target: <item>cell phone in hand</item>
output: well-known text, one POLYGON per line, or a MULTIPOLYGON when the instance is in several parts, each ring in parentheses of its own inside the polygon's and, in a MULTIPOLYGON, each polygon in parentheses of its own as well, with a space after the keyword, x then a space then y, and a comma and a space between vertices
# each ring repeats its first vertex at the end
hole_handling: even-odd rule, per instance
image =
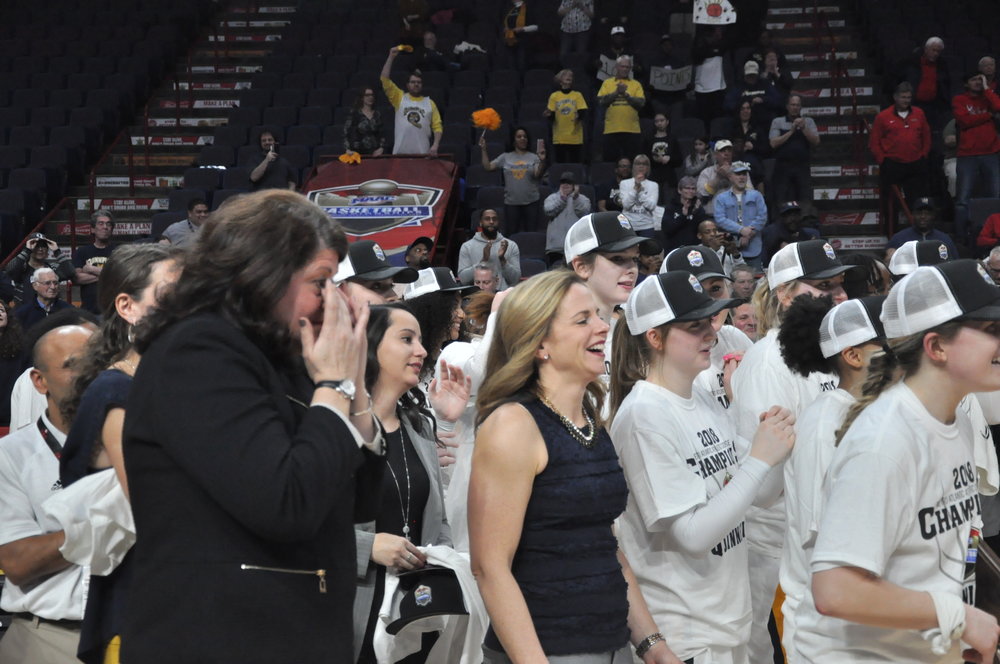
POLYGON ((536 153, 544 150, 544 139, 537 139, 536 142, 536 153))

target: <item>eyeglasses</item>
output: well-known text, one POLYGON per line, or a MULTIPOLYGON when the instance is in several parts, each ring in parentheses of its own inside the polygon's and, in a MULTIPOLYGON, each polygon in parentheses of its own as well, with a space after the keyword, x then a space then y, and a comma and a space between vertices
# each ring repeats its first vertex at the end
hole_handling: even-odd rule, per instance
POLYGON ((43 285, 41 286, 49 287, 53 287, 58 286, 59 282, 57 280, 53 280, 51 281, 40 281, 35 283, 37 283, 43 285))

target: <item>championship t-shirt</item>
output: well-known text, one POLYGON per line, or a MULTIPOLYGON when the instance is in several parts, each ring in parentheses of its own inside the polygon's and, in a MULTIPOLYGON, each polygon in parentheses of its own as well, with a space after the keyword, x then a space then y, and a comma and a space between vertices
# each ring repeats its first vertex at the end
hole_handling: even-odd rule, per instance
POLYGON ((850 393, 840 388, 821 393, 797 418, 795 447, 784 465, 785 506, 787 523, 779 577, 785 599, 782 605, 783 624, 782 643, 788 651, 793 641, 796 612, 810 581, 809 559, 815 540, 816 530, 822 501, 824 477, 836 450, 836 434, 855 399, 850 393))
POLYGON ((585 99, 579 91, 572 90, 568 92, 559 91, 553 92, 548 99, 547 109, 553 113, 553 144, 582 145, 584 136, 582 123, 577 119, 576 111, 588 109, 585 99))
MULTIPOLYGON (((858 567, 907 590, 948 592, 972 604, 974 579, 969 577, 970 532, 979 525, 980 503, 972 451, 973 432, 968 417, 959 417, 951 424, 945 424, 933 417, 906 384, 900 383, 887 390, 859 415, 839 446, 828 471, 824 502, 811 563, 812 574, 839 567, 858 567)), ((934 656, 929 643, 915 631, 872 627, 818 614, 810 592, 799 606, 795 630, 796 660, 820 663, 865 662, 881 661, 942 663, 961 662, 961 644, 956 640, 947 656, 934 656)))
POLYGON ((753 342, 740 330, 730 325, 724 325, 717 331, 717 342, 711 351, 711 365, 696 377, 695 385, 707 391, 712 395, 721 411, 728 411, 731 405, 724 388, 724 356, 733 353, 744 353, 753 346, 753 342))
POLYGON ((670 648, 683 660, 710 648, 738 647, 748 642, 751 616, 745 524, 741 517, 718 543, 702 555, 687 555, 672 540, 666 526, 671 519, 704 504, 720 492, 749 453, 747 442, 737 436, 728 420, 719 417, 717 406, 710 394, 695 386, 690 400, 649 382, 639 381, 623 402, 609 429, 630 488, 626 511, 618 520, 619 540, 640 585, 650 611, 661 633, 669 635, 670 648))

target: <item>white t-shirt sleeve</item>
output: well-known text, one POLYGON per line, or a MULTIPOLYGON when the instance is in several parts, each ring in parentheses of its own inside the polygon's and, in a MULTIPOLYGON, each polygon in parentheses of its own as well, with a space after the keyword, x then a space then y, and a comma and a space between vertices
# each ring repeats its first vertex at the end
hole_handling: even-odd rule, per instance
POLYGON ((707 496, 704 480, 691 470, 683 457, 671 444, 668 437, 661 432, 637 428, 630 432, 628 444, 623 445, 620 450, 621 466, 625 468, 631 494, 635 499, 643 523, 650 532, 661 531, 666 528, 670 519, 706 502, 707 496))
POLYGON ((30 496, 24 491, 21 474, 26 469, 14 467, 16 465, 8 454, 0 451, 0 546, 24 538, 45 534, 36 519, 30 496))
POLYGON ((819 530, 811 561, 812 573, 836 567, 858 567, 879 576, 883 574, 886 562, 904 538, 908 519, 901 516, 914 514, 916 510, 905 480, 914 474, 904 469, 893 459, 879 453, 861 452, 843 460, 828 481, 832 480, 827 501, 822 511, 819 530))

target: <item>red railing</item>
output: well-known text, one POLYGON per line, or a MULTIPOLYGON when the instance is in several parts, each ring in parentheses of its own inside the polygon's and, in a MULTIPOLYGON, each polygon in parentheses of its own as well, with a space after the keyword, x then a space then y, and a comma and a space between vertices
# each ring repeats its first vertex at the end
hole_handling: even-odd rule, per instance
POLYGON ((888 219, 880 220, 880 223, 887 233, 887 237, 891 237, 896 232, 895 223, 897 216, 895 206, 897 201, 909 224, 912 224, 913 220, 912 213, 899 186, 895 184, 891 186, 891 196, 888 201, 887 210, 888 219))

